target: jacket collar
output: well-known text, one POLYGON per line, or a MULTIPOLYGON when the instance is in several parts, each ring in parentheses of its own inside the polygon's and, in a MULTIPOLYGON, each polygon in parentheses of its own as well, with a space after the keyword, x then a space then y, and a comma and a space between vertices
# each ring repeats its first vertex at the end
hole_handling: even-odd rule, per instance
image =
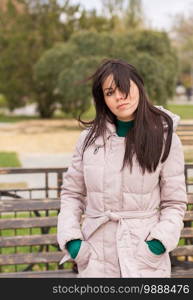
MULTIPOLYGON (((164 106, 154 106, 157 108, 161 110, 162 111, 163 111, 171 117, 173 122, 173 131, 176 131, 178 125, 180 121, 180 116, 176 114, 175 114, 168 110, 164 108, 162 107, 164 106)), ((167 123, 163 120, 164 127, 166 128, 168 127, 167 123)))
POLYGON ((102 147, 111 136, 117 136, 116 131, 116 125, 111 123, 108 121, 106 121, 106 128, 107 128, 104 139, 104 141, 102 136, 97 137, 97 139, 95 141, 95 145, 102 147))

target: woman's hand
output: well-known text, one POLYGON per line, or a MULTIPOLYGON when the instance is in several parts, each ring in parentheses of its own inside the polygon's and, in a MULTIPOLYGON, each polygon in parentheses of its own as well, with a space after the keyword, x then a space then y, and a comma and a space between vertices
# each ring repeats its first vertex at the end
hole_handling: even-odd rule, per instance
POLYGON ((145 242, 147 243, 149 248, 154 254, 159 255, 165 252, 165 250, 166 250, 164 246, 159 240, 155 239, 148 241, 145 242))
POLYGON ((72 240, 68 242, 67 241, 66 247, 72 258, 75 259, 79 251, 81 244, 82 241, 79 239, 75 239, 77 240, 72 240))

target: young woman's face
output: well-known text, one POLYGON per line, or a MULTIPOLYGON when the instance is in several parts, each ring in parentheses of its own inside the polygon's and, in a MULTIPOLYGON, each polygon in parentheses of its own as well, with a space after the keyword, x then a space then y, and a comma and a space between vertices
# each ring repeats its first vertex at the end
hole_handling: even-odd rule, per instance
POLYGON ((113 80, 113 75, 109 75, 104 82, 102 87, 105 101, 106 104, 111 111, 117 118, 118 120, 125 121, 129 121, 134 119, 134 113, 138 106, 139 100, 139 91, 137 86, 131 79, 130 84, 130 93, 126 99, 125 96, 116 86, 113 80))

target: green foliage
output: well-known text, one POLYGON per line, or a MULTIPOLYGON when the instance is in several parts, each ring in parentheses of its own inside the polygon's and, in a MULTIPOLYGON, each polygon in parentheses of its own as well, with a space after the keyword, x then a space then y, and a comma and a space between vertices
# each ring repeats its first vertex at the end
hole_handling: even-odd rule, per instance
POLYGON ((33 66, 41 56, 45 50, 52 48, 57 42, 62 42, 69 37, 73 30, 71 30, 69 34, 69 30, 59 19, 60 15, 65 12, 70 19, 74 18, 74 14, 78 11, 79 5, 71 5, 67 0, 64 5, 59 5, 57 0, 49 0, 45 1, 37 0, 15 0, 15 2, 9 1, 5 10, 0 11, 0 93, 5 95, 9 109, 12 110, 17 107, 23 106, 32 98, 36 98, 35 85, 33 78, 33 66), (21 10, 17 10, 14 3, 19 2, 21 6, 21 10))
POLYGON ((60 102, 62 106, 62 111, 69 113, 71 112, 74 117, 77 117, 79 113, 83 113, 87 111, 91 105, 91 97, 92 99, 91 90, 91 83, 87 81, 84 85, 79 82, 90 76, 95 70, 101 60, 101 57, 93 56, 88 57, 82 57, 76 60, 70 68, 66 69, 60 73, 58 80, 58 89, 61 96, 60 102))
POLYGON ((128 4, 128 8, 127 8, 125 17, 126 25, 134 29, 135 28, 139 28, 140 26, 143 22, 144 16, 143 17, 142 5, 141 0, 130 0, 128 4))
POLYGON ((59 100, 59 95, 57 87, 58 74, 66 68, 70 68, 75 58, 71 54, 75 52, 73 45, 58 44, 57 46, 45 52, 45 53, 35 65, 33 70, 34 74, 35 89, 37 96, 38 110, 42 118, 47 118, 52 117, 56 108, 56 104, 59 100))
POLYGON ((114 57, 118 57, 126 60, 130 63, 134 65, 143 78, 147 92, 151 101, 156 104, 166 104, 168 98, 172 97, 174 95, 177 76, 178 62, 176 54, 170 43, 168 36, 163 32, 157 32, 149 30, 140 30, 142 31, 137 31, 126 34, 117 34, 117 36, 114 35, 115 43, 113 49, 114 57))
POLYGON ((113 0, 103 1, 106 8, 110 14, 108 18, 104 15, 97 15, 96 10, 87 11, 79 5, 73 5, 67 0, 60 6, 56 0, 15 0, 22 5, 20 12, 15 8, 14 2, 10 1, 6 11, 0 11, 0 47, 0 94, 4 94, 10 110, 28 103, 32 99, 38 103, 38 109, 41 117, 48 118, 53 116, 59 102, 64 111, 75 115, 75 110, 83 112, 90 107, 91 95, 87 88, 89 84, 84 87, 73 83, 91 74, 103 58, 122 58, 135 65, 144 79, 148 94, 154 103, 165 104, 168 98, 173 96, 178 67, 176 56, 171 46, 167 34, 148 30, 139 30, 142 17, 141 1, 137 0, 129 1, 127 7, 123 6, 127 1, 119 0, 113 0), (65 14, 65 21, 60 22, 61 13, 65 14), (132 26, 128 25, 134 22, 132 26))
POLYGON ((71 38, 68 43, 55 47, 44 54, 38 62, 34 69, 39 98, 42 102, 43 110, 48 111, 50 106, 55 107, 57 102, 61 104, 62 110, 66 113, 70 113, 75 116, 88 110, 91 104, 91 81, 87 82, 83 85, 76 83, 92 75, 104 58, 122 58, 135 66, 143 78, 147 92, 152 103, 165 105, 168 98, 172 97, 175 91, 177 60, 176 54, 170 44, 169 38, 165 33, 146 30, 131 32, 126 34, 122 33, 111 33, 104 32, 99 34, 96 30, 89 30, 76 33, 71 38))
POLYGON ((77 49, 79 57, 96 56, 108 57, 113 55, 114 38, 112 33, 104 32, 99 34, 96 30, 90 30, 86 31, 86 30, 73 34, 69 42, 70 43, 75 45, 77 49))
POLYGON ((175 48, 176 48, 179 59, 179 81, 187 88, 188 88, 192 87, 193 65, 192 63, 193 59, 193 50, 192 52, 193 46, 193 21, 192 14, 185 15, 182 13, 176 16, 173 23, 172 34, 173 32, 173 43, 175 48))
POLYGON ((157 32, 149 30, 143 30, 139 31, 131 32, 127 34, 111 34, 107 33, 99 34, 95 32, 82 32, 73 36, 70 41, 76 44, 77 47, 81 56, 92 56, 96 55, 99 57, 106 57, 108 52, 108 57, 117 58, 121 58, 136 66, 137 69, 144 79, 146 89, 152 102, 156 104, 165 104, 168 98, 172 97, 175 91, 178 63, 176 54, 174 50, 171 46, 170 41, 166 33, 162 32, 157 32), (94 40, 97 40, 97 42, 94 47, 94 40))
POLYGON ((4 96, 0 94, 0 108, 5 108, 7 106, 7 102, 5 97, 4 96))
POLYGON ((83 10, 81 13, 81 15, 78 21, 77 28, 78 26, 79 30, 74 30, 73 34, 74 33, 79 32, 85 30, 89 30, 91 29, 96 30, 96 31, 101 33, 105 31, 106 32, 112 31, 115 27, 116 24, 104 16, 97 15, 96 10, 93 10, 89 11, 83 10))

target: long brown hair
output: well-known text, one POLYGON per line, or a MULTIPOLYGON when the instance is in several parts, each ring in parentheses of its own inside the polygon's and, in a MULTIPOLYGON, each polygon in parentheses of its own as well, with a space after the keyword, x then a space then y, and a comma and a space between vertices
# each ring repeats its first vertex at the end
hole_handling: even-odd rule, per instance
POLYGON ((94 143, 98 136, 102 136, 104 141, 104 138, 106 130, 106 120, 114 125, 116 121, 116 117, 109 109, 105 102, 102 86, 105 80, 109 75, 113 75, 114 83, 127 98, 130 91, 130 80, 134 81, 139 90, 139 103, 137 108, 134 113, 134 126, 128 132, 125 138, 125 152, 121 171, 126 165, 130 166, 130 170, 132 170, 132 160, 134 153, 144 175, 146 169, 150 173, 155 171, 158 165, 160 158, 162 163, 167 159, 170 150, 173 128, 173 123, 171 117, 151 104, 146 93, 143 80, 134 66, 120 59, 105 59, 97 69, 86 81, 92 79, 92 92, 96 114, 94 119, 88 122, 81 120, 80 115, 79 115, 77 120, 86 128, 90 128, 84 142, 83 146, 82 159, 86 148, 87 148, 94 143), (164 139, 164 133, 167 129, 166 139, 164 139), (166 121, 167 127, 163 125, 163 121, 166 121), (163 146, 165 146, 164 153, 163 150, 163 146), (162 151, 163 152, 162 159, 161 157, 162 151))

